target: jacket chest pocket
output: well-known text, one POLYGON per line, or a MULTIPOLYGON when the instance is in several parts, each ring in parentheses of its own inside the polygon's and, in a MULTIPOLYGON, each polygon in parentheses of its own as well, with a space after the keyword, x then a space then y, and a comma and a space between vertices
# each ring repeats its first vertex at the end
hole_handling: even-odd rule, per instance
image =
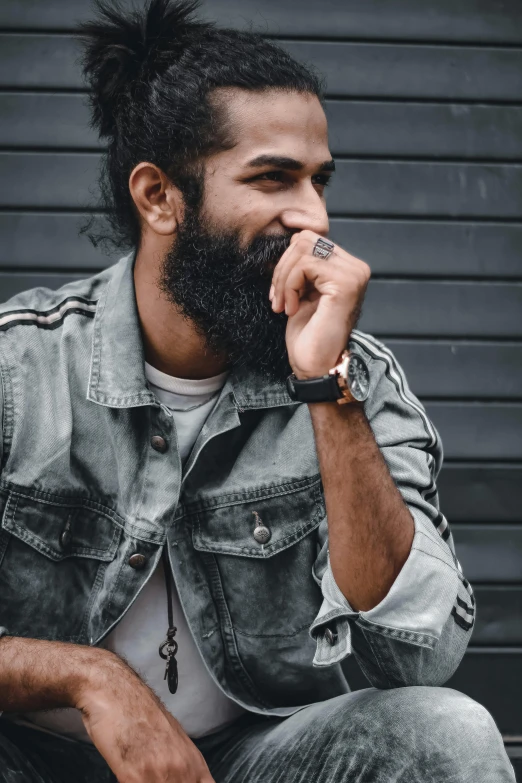
POLYGON ((325 516, 320 479, 308 480, 256 493, 257 497, 241 502, 219 506, 197 514, 193 522, 193 546, 201 553, 209 571, 210 581, 217 600, 224 598, 234 629, 241 634, 255 636, 291 636, 311 624, 321 603, 321 593, 312 576, 312 568, 318 553, 318 541, 315 532, 325 516))
POLYGON ((83 642, 86 622, 95 595, 101 584, 105 568, 115 557, 121 535, 121 528, 111 516, 87 505, 48 500, 46 495, 36 496, 10 491, 2 519, 0 535, 0 623, 5 626, 10 634, 28 637, 83 642))

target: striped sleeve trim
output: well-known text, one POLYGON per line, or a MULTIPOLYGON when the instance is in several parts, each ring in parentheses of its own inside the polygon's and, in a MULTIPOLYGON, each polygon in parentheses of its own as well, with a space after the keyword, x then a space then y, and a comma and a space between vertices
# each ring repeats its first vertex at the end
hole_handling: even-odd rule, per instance
POLYGON ((0 315, 0 331, 5 331, 15 326, 22 325, 33 325, 45 329, 53 329, 59 327, 67 316, 74 313, 83 315, 89 317, 94 317, 96 310, 97 302, 79 297, 68 297, 58 305, 48 310, 40 311, 26 308, 7 312, 0 315))
MULTIPOLYGON (((424 410, 408 392, 408 388, 404 374, 391 351, 384 346, 378 344, 368 336, 356 331, 352 333, 351 339, 362 347, 372 358, 382 360, 386 365, 385 374, 394 384, 402 400, 420 415, 427 437, 427 447, 431 450, 440 445, 439 439, 435 430, 424 410)), ((475 610, 475 598, 470 584, 464 577, 459 563, 455 558, 460 579, 469 599, 469 604, 457 596, 456 603, 451 611, 456 623, 465 630, 469 630, 473 627, 475 610)), ((442 512, 438 511, 436 516, 432 521, 437 531, 443 540, 447 541, 451 534, 450 527, 442 512)), ((419 492, 427 502, 438 494, 432 470, 433 457, 428 453, 428 460, 431 478, 431 484, 419 492)))
POLYGON ((416 411, 419 415, 423 423, 428 439, 428 448, 433 449, 439 442, 436 432, 423 408, 408 394, 406 380, 403 372, 391 351, 384 346, 378 345, 366 335, 355 330, 352 334, 351 339, 362 347, 374 358, 382 360, 386 364, 388 369, 387 374, 388 378, 394 383, 402 400, 416 411))
POLYGON ((458 571, 458 575, 463 587, 466 592, 469 599, 469 603, 457 595, 455 604, 452 609, 452 615, 456 623, 462 628, 467 631, 472 630, 475 619, 475 598, 470 583, 464 578, 460 564, 457 560, 458 571))
MULTIPOLYGON (((354 330, 351 336, 352 340, 357 343, 375 359, 383 361, 386 366, 385 374, 395 386, 401 399, 417 413, 421 419, 427 438, 426 444, 428 449, 432 450, 437 446, 442 450, 439 438, 425 411, 409 393, 405 376, 391 351, 377 343, 367 335, 354 330)), ((428 463, 431 479, 430 485, 419 491, 424 500, 428 500, 438 494, 433 474, 434 461, 432 454, 427 453, 428 463)), ((445 531, 448 525, 441 514, 441 520, 437 517, 434 523, 441 534, 445 531)), ((445 538, 449 537, 449 529, 445 538)))

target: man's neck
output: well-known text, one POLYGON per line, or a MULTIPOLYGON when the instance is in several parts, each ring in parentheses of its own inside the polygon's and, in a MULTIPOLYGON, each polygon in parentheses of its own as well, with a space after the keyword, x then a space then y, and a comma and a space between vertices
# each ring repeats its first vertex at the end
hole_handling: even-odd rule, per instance
POLYGON ((161 260, 160 253, 146 253, 145 249, 140 249, 137 254, 134 270, 134 280, 137 304, 146 361, 157 369, 171 376, 196 380, 216 375, 226 370, 226 362, 217 358, 208 351, 204 340, 196 331, 191 323, 185 319, 160 289, 158 285, 161 260))

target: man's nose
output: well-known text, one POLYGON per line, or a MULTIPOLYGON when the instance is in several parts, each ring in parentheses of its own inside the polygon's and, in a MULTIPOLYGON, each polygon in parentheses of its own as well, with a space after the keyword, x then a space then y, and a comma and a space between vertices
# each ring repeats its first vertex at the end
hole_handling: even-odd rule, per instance
POLYGON ((312 186, 305 195, 301 193, 299 198, 293 203, 285 208, 281 215, 281 221, 285 228, 294 232, 305 230, 310 230, 321 235, 326 235, 329 230, 329 221, 325 203, 323 198, 312 186))

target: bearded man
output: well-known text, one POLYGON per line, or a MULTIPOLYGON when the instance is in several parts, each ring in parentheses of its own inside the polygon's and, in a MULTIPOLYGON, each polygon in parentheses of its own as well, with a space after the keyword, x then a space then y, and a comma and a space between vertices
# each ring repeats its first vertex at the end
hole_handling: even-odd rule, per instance
POLYGON ((514 781, 514 775, 494 721, 482 706, 443 685, 457 668, 467 645, 475 614, 473 593, 458 564, 447 522, 438 508, 436 483, 441 460, 441 441, 388 348, 355 328, 370 275, 369 266, 329 240, 325 191, 334 170, 317 76, 258 35, 216 28, 195 18, 195 1, 152 0, 142 11, 99 5, 99 17, 82 29, 94 124, 108 143, 103 183, 115 241, 131 250, 113 268, 54 292, 41 288, 18 295, 0 308, 2 447, 0 503, 0 780, 4 782, 63 783, 117 780, 121 783, 320 783, 412 781, 514 781), (340 663, 353 653, 372 687, 351 693, 340 663))

